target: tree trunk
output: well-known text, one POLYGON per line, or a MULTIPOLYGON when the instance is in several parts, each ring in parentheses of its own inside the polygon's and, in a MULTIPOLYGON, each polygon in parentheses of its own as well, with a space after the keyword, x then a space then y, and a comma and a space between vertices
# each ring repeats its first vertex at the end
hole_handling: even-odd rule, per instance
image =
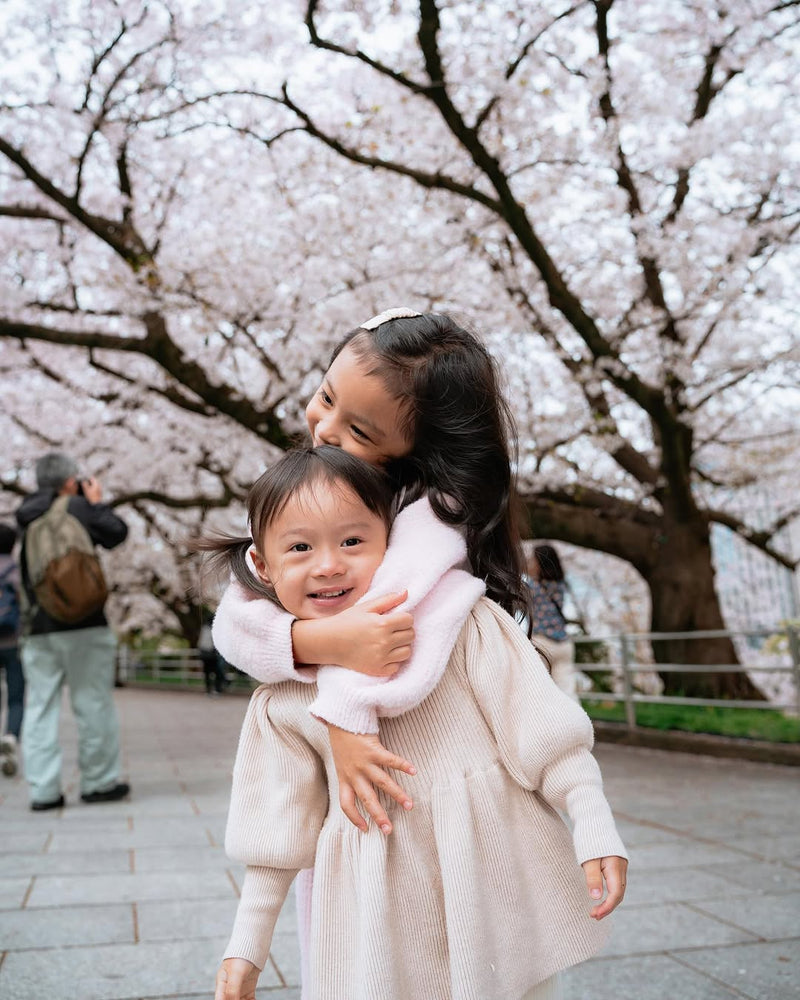
MULTIPOLYGON (((651 632, 683 632, 725 629, 714 580, 709 527, 705 520, 698 520, 690 525, 665 522, 664 531, 657 536, 658 553, 645 577, 651 593, 651 632)), ((694 697, 763 700, 764 696, 744 673, 729 671, 706 673, 660 672, 666 694, 683 695, 694 697)), ((735 665, 739 663, 733 641, 725 639, 682 639, 653 641, 653 653, 657 664, 735 665)))

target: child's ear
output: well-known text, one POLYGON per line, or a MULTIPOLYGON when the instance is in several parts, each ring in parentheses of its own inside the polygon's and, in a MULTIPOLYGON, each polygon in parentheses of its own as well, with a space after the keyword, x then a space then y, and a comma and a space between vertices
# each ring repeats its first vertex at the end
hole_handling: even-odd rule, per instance
POLYGON ((266 562, 257 550, 254 547, 249 550, 249 554, 252 560, 258 576, 265 585, 271 587, 272 583, 266 562))

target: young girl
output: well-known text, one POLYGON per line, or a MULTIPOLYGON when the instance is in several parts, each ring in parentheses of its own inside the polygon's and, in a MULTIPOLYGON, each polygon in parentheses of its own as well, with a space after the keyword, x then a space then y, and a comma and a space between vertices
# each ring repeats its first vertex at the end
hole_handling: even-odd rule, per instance
POLYGON ((356 671, 388 678, 411 655, 403 676, 418 698, 409 702, 407 689, 398 698, 407 708, 419 702, 436 686, 450 650, 427 651, 427 637, 435 633, 427 619, 430 603, 425 599, 440 570, 433 559, 447 536, 446 524, 456 526, 465 538, 469 569, 485 582, 487 595, 512 614, 527 609, 527 594, 521 579, 522 562, 512 512, 512 476, 508 445, 511 421, 500 392, 494 363, 479 341, 445 316, 395 308, 351 331, 335 350, 330 366, 306 413, 313 444, 332 444, 385 469, 403 503, 425 498, 441 525, 441 537, 432 525, 426 546, 418 545, 419 559, 409 567, 402 547, 392 542, 379 582, 372 589, 369 602, 325 620, 295 621, 235 581, 226 591, 214 621, 214 642, 224 658, 260 681, 272 683, 287 679, 310 683, 316 675, 295 665, 335 663, 350 670, 325 682, 323 673, 315 709, 328 722, 338 771, 342 807, 353 823, 365 830, 366 824, 354 804, 356 795, 383 832, 391 831, 391 822, 373 788, 373 783, 408 809, 412 799, 381 767, 415 772, 404 757, 388 753, 377 740, 379 706, 369 700, 376 689, 356 671))
MULTIPOLYGON (((482 595, 483 584, 460 569, 448 568, 433 587, 433 603, 472 604, 436 690, 417 707, 381 723, 385 743, 412 752, 424 776, 413 813, 395 809, 393 837, 355 831, 336 804, 337 778, 325 729, 313 716, 314 685, 293 682, 260 687, 251 699, 237 751, 226 837, 228 855, 248 865, 233 931, 217 981, 216 1000, 254 998, 258 974, 268 957, 274 925, 291 883, 300 869, 315 868, 305 933, 304 997, 314 1000, 523 1000, 558 998, 557 972, 596 953, 606 936, 597 923, 622 900, 627 864, 591 753, 592 727, 586 714, 558 690, 515 619, 482 595), (574 828, 571 836, 555 810, 568 811, 574 828), (588 906, 578 864, 583 865, 593 907, 588 906), (609 893, 601 903, 603 876, 609 893)), ((384 558, 393 494, 379 471, 338 449, 322 447, 289 453, 256 482, 247 501, 259 583, 243 574, 242 582, 281 604, 299 620, 325 620, 360 601, 384 558)), ((245 573, 241 560, 250 539, 233 542, 234 569, 245 573)), ((426 504, 411 505, 422 531, 431 515, 426 504)), ((451 647, 451 636, 442 634, 438 644, 451 647)), ((460 557, 455 544, 449 562, 460 557)))

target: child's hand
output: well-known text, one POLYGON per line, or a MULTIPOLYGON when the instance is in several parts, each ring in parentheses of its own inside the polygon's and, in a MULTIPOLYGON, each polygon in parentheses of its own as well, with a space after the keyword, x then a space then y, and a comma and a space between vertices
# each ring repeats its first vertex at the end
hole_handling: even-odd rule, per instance
POLYGON ((255 992, 260 971, 257 967, 247 960, 240 958, 228 958, 223 961, 217 974, 216 978, 214 1000, 255 1000, 255 992))
POLYGON ((628 863, 626 859, 616 856, 611 856, 586 861, 582 865, 585 875, 589 892, 591 898, 599 900, 603 897, 603 885, 604 879, 607 890, 607 897, 591 909, 590 916, 599 920, 612 912, 622 900, 625 892, 628 863))
POLYGON ((413 617, 409 612, 392 612, 396 607, 408 598, 407 590, 399 593, 389 594, 352 607, 327 620, 335 636, 334 656, 330 661, 346 668, 372 676, 385 677, 393 676, 401 664, 409 659, 414 638, 413 617))
POLYGON ((365 833, 368 828, 367 823, 356 805, 357 798, 384 834, 391 833, 392 825, 375 792, 375 786, 394 799, 407 810, 413 807, 413 801, 383 768, 391 768, 412 775, 417 771, 410 762, 386 750, 375 735, 354 734, 329 724, 328 728, 333 756, 339 782, 339 797, 341 808, 350 821, 365 833))

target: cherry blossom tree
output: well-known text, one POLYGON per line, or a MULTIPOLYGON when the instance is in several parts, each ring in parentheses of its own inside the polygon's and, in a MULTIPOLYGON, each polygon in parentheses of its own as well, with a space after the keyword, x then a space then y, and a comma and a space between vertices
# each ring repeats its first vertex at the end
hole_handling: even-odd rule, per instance
MULTIPOLYGON (((2 420, 17 457, 44 438, 58 443, 96 427, 85 447, 107 464, 119 496, 137 497, 143 539, 170 538, 178 527, 231 523, 226 511, 274 448, 284 448, 302 423, 300 409, 336 336, 390 303, 451 311, 483 332, 502 364, 520 430, 519 474, 533 534, 606 552, 633 565, 649 587, 654 632, 722 628, 710 543, 711 524, 724 525, 787 567, 794 561, 774 538, 795 517, 798 353, 792 279, 798 265, 798 2, 775 0, 724 2, 453 0, 219 4, 210 11, 188 1, 147 5, 110 2, 21 8, 5 40, 4 105, 0 114, 3 371, 15 377, 17 397, 2 420), (776 499, 772 524, 750 523, 731 500, 756 479, 776 499)), ((736 661, 728 641, 656 645, 659 660, 712 666, 736 661)), ((740 674, 677 674, 680 687, 698 694, 753 694, 740 674)))

